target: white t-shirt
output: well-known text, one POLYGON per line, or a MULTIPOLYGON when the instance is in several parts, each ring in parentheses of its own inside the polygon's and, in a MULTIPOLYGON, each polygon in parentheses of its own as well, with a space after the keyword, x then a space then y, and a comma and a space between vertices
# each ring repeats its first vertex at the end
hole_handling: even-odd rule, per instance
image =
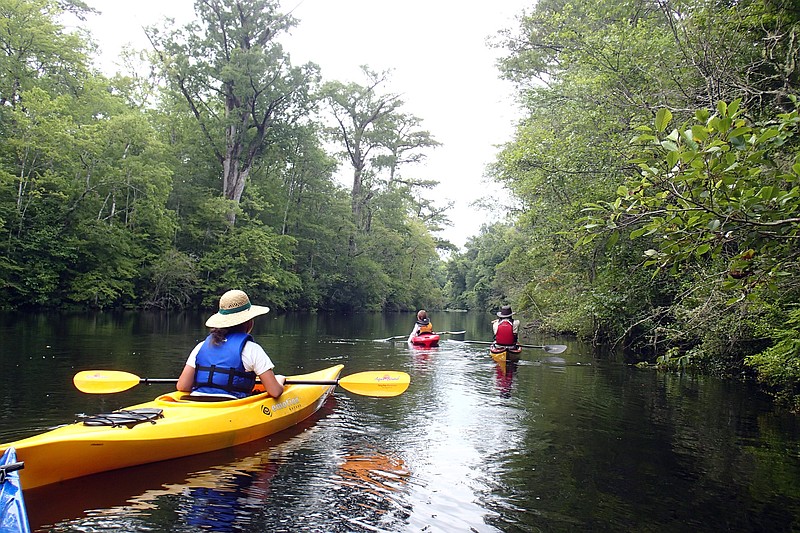
MULTIPOLYGON (((252 371, 258 376, 269 370, 274 369, 274 364, 261 346, 253 341, 247 341, 245 344, 241 354, 243 366, 245 371, 252 371)), ((188 357, 186 364, 192 368, 196 368, 196 357, 200 349, 206 341, 204 340, 197 344, 188 357)), ((200 395, 205 394, 195 391, 191 394, 200 395)))

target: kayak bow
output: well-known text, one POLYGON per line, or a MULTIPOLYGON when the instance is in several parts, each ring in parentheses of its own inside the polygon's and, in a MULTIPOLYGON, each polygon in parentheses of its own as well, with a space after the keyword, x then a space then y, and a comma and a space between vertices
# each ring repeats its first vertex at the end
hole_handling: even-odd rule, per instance
POLYGON ((7 448, 0 459, 0 531, 11 533, 26 533, 30 531, 22 490, 20 484, 19 470, 25 467, 23 462, 17 462, 15 448, 7 448))
MULTIPOLYGON (((222 449, 264 438, 298 423, 315 413, 336 386, 328 384, 314 385, 287 385, 283 394, 277 399, 262 393, 240 399, 210 402, 188 400, 183 392, 164 394, 153 400, 104 417, 94 417, 8 444, 0 445, 0 449, 15 448, 18 456, 26 465, 20 476, 22 486, 28 489, 90 474, 222 449)), ((289 379, 315 380, 335 383, 343 367, 338 365, 319 371, 289 379)))

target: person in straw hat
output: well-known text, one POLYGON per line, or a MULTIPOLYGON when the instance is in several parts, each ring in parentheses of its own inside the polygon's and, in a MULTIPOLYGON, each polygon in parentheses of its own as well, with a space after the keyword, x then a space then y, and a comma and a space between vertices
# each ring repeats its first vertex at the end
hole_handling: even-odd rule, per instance
POLYGON ((506 346, 515 346, 518 342, 518 331, 521 321, 512 319, 514 313, 510 305, 504 305, 497 313, 497 318, 492 322, 495 344, 506 346))
POLYGON ((262 347, 254 341, 251 335, 255 317, 268 313, 269 307, 252 305, 246 293, 240 290, 230 290, 220 297, 219 311, 208 319, 205 325, 210 328, 210 334, 191 351, 177 384, 177 390, 188 392, 199 399, 204 396, 213 397, 242 398, 252 393, 257 375, 269 395, 276 398, 283 393, 285 377, 273 373, 274 365, 262 347))

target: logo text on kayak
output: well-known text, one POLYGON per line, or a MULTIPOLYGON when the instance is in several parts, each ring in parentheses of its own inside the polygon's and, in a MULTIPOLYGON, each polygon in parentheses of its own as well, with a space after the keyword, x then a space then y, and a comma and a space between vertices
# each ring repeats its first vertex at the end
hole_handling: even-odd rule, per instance
POLYGON ((290 411, 294 411, 299 409, 302 407, 299 397, 293 397, 285 400, 279 403, 274 404, 272 408, 272 412, 276 412, 280 410, 287 409, 290 411))

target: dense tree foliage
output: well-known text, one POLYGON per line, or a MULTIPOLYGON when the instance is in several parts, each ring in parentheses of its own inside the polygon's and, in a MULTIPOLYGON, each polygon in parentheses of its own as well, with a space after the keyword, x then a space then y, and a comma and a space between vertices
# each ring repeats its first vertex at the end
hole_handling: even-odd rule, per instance
POLYGON ((463 260, 487 246, 472 240, 464 257, 455 259, 450 274, 452 297, 467 305, 475 290, 462 280, 481 271, 492 292, 506 297, 545 331, 570 331, 603 347, 622 347, 629 361, 654 361, 666 368, 695 368, 723 375, 756 375, 789 400, 800 393, 800 332, 797 328, 799 199, 798 112, 795 99, 799 86, 800 5, 795 1, 752 0, 728 3, 687 0, 574 1, 540 0, 520 20, 519 27, 502 33, 497 44, 508 52, 500 64, 503 75, 516 83, 525 115, 512 142, 503 149, 490 173, 508 188, 520 209, 512 211, 514 232, 501 239, 510 249, 494 262, 477 264, 463 260))
MULTIPOLYGON (((348 310, 453 307, 491 310, 507 302, 541 332, 573 333, 601 348, 621 348, 630 362, 654 362, 663 368, 691 368, 728 376, 753 376, 800 409, 799 235, 800 171, 797 94, 800 82, 800 5, 797 0, 706 1, 702 0, 539 0, 499 37, 501 75, 516 83, 524 118, 487 173, 510 193, 505 222, 487 225, 445 264, 438 253, 455 248, 435 235, 447 222, 447 208, 425 197, 438 177, 421 174, 425 155, 439 144, 388 86, 389 74, 364 67, 361 81, 325 80, 316 64, 293 66, 279 39, 297 22, 273 0, 196 0, 194 22, 179 29, 167 25, 148 29, 150 53, 125 57, 132 69, 109 79, 93 69, 91 42, 83 31, 65 31, 62 16, 82 17, 90 9, 79 0, 0 0, 0 267, 1 307, 213 306, 221 291, 236 286, 279 308, 348 310)), ((504 208, 493 198, 490 209, 504 208)))
POLYGON ((403 180, 401 168, 422 160, 436 142, 396 100, 382 119, 377 149, 364 168, 372 179, 384 174, 380 188, 374 180, 354 211, 354 195, 335 180, 340 161, 326 150, 331 140, 344 146, 346 132, 330 137, 339 126, 318 111, 331 95, 330 86, 355 87, 330 80, 322 93, 320 69, 312 63, 294 67, 279 41, 282 34, 297 23, 272 0, 197 0, 194 22, 178 29, 169 25, 147 29, 152 53, 125 57, 130 69, 109 80, 94 70, 89 35, 64 29, 63 15, 80 18, 90 10, 82 2, 47 0, 23 2, 0 0, 0 134, 0 244, 0 277, 5 287, 0 304, 5 307, 213 306, 222 291, 238 286, 279 308, 326 309, 365 309, 434 307, 441 302, 441 262, 427 217, 432 211, 442 220, 441 211, 422 199, 412 179, 403 180))

